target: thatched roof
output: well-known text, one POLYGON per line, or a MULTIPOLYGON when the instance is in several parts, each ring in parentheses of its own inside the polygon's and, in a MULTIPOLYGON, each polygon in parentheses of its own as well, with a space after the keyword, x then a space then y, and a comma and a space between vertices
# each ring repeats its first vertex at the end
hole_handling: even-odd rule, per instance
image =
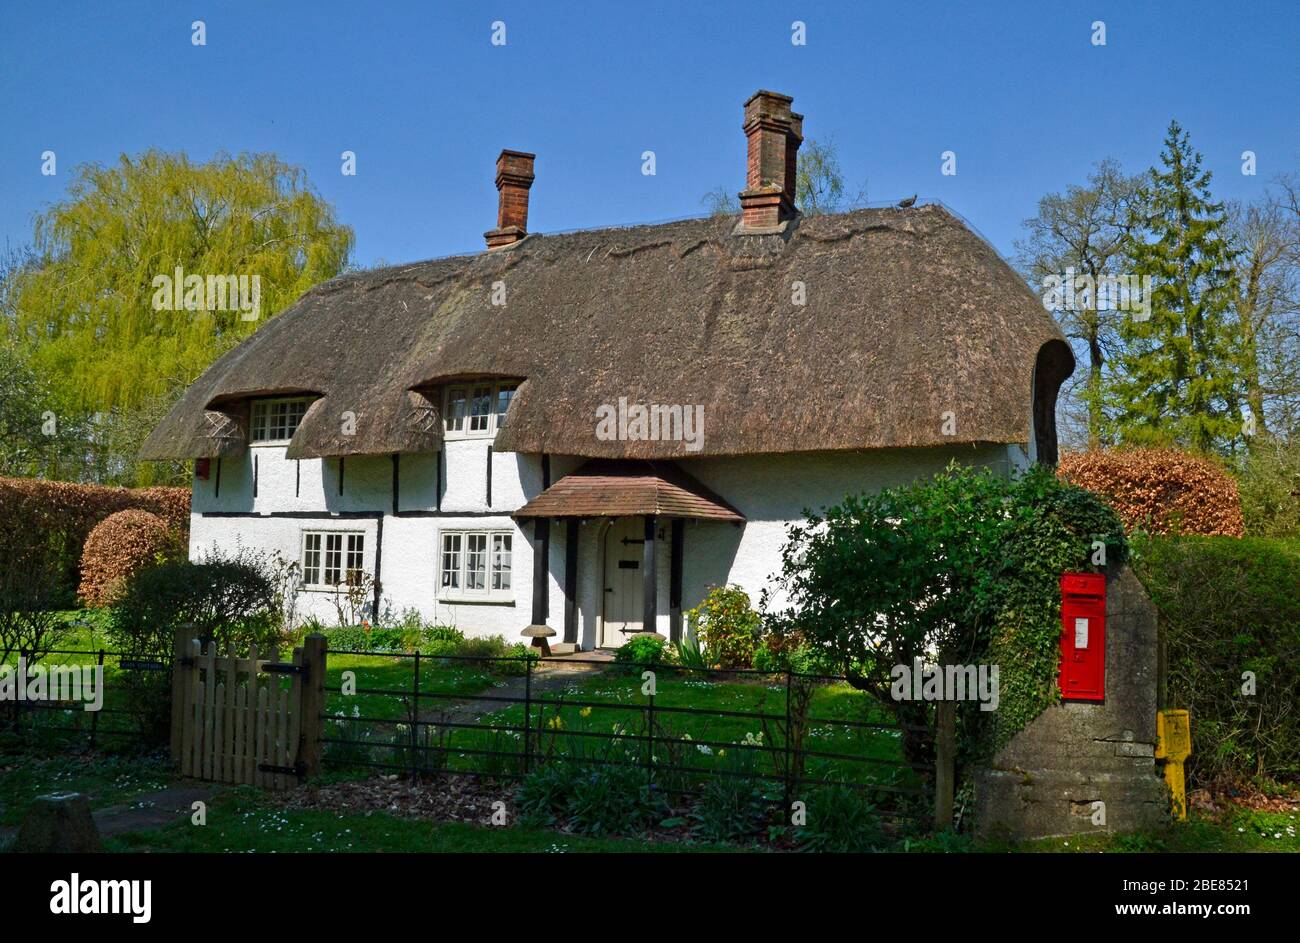
POLYGON ((596 459, 585 463, 573 472, 561 478, 514 513, 515 518, 532 518, 656 516, 743 523, 745 518, 722 498, 670 462, 626 461, 596 459))
POLYGON ((529 237, 504 249, 342 276, 314 288, 203 373, 143 445, 143 459, 173 459, 238 454, 244 447, 249 397, 295 393, 319 394, 289 446, 289 457, 436 451, 442 436, 436 387, 455 377, 492 376, 525 378, 496 441, 497 450, 617 458, 651 458, 1028 441, 1034 358, 1045 343, 1064 340, 1049 313, 990 246, 941 206, 906 209, 868 209, 796 220, 778 235, 737 235, 735 216, 529 237), (704 438, 698 451, 679 441, 631 441, 596 437, 597 410, 624 397, 629 403, 704 406, 704 438), (806 285, 806 305, 792 304, 795 281, 806 285), (495 282, 505 285, 506 305, 492 305, 495 282), (355 434, 345 435, 344 412, 356 413, 355 434))

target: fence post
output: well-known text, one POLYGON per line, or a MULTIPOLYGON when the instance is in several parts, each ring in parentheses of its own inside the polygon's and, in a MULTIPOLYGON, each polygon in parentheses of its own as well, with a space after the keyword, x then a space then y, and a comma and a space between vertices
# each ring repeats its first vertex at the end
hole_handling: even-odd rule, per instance
MULTIPOLYGON (((97 725, 99 715, 98 711, 92 713, 89 743, 90 749, 94 749, 96 743, 97 725)), ((103 684, 103 668, 106 651, 100 647, 97 654, 97 665, 99 669, 97 682, 102 690, 103 684)))
POLYGON ((953 818, 955 763, 955 734, 956 702, 952 700, 941 700, 937 702, 936 717, 935 794, 934 823, 936 830, 944 830, 951 827, 953 818))
POLYGON ((182 663, 189 648, 189 643, 194 625, 188 622, 183 624, 176 630, 173 641, 173 660, 171 686, 171 707, 170 746, 172 759, 180 762, 183 743, 183 727, 186 717, 185 693, 186 689, 185 681, 188 667, 182 663))
POLYGON ((654 768, 653 764, 654 750, 655 691, 652 685, 648 698, 646 731, 648 738, 646 742, 647 750, 646 754, 647 776, 647 785, 653 788, 654 778, 654 768))
POLYGON ((524 709, 524 769, 525 775, 531 771, 531 700, 532 658, 525 656, 526 671, 524 709))
POLYGON ((419 743, 418 735, 420 712, 420 653, 417 647, 414 653, 414 677, 411 731, 411 769, 412 779, 416 777, 419 767, 419 762, 417 758, 417 751, 419 743))
POLYGON ((786 673, 786 687, 785 694, 786 716, 784 752, 784 795, 785 815, 788 815, 793 799, 793 792, 794 786, 792 744, 793 731, 791 698, 792 694, 792 670, 787 666, 786 673))
POLYGON ((303 648, 303 663, 308 674, 301 687, 301 701, 298 707, 301 715, 299 729, 298 759, 304 769, 304 776, 312 776, 319 771, 321 752, 321 738, 325 705, 325 678, 327 667, 327 641, 321 633, 312 633, 305 638, 303 648))

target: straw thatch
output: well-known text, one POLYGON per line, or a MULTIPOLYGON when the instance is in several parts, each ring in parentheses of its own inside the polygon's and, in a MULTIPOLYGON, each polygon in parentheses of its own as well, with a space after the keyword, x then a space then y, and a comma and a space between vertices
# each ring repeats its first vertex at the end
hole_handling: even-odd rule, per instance
MULTIPOLYGON (((497 450, 615 458, 647 458, 1028 441, 1035 360, 1042 346, 1065 347, 1061 333, 1041 304, 991 247, 942 207, 869 209, 799 220, 777 235, 736 234, 734 217, 530 237, 505 249, 343 276, 314 288, 203 374, 144 444, 142 458, 171 459, 237 454, 244 449, 249 398, 298 392, 319 395, 288 448, 290 457, 437 451, 441 444, 438 386, 455 377, 494 376, 525 378, 496 442, 497 450), (680 441, 631 441, 596 437, 598 407, 627 402, 704 406, 702 448, 680 441), (794 305, 795 281, 805 285, 806 305, 794 305), (493 284, 505 286, 505 305, 493 305, 493 284)), ((1038 378, 1052 393, 1073 364, 1058 357, 1051 376, 1038 378)))

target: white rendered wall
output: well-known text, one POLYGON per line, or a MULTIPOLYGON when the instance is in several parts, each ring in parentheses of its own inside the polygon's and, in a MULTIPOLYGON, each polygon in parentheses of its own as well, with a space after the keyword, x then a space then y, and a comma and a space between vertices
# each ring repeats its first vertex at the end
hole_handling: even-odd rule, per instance
MULTIPOLYGON (((446 442, 441 510, 437 499, 438 455, 402 455, 399 464, 399 507, 404 516, 393 516, 392 457, 352 457, 343 461, 343 489, 339 494, 339 459, 286 461, 283 447, 253 447, 245 457, 220 462, 220 495, 216 493, 218 462, 213 460, 209 481, 195 481, 190 552, 197 559, 214 546, 229 554, 244 546, 276 552, 288 560, 299 560, 303 530, 322 529, 364 532, 366 569, 373 574, 381 516, 383 605, 395 615, 408 608, 474 635, 500 634, 513 641, 532 618, 533 522, 521 531, 509 514, 542 490, 541 457, 494 452, 491 462, 491 506, 488 502, 488 441, 479 439, 446 442), (439 600, 436 581, 439 538, 442 529, 513 529, 513 600, 470 603, 439 600), (253 497, 254 457, 257 471, 257 496, 253 497)), ((939 471, 951 460, 992 466, 1002 473, 1024 466, 1024 451, 1017 446, 981 448, 812 453, 687 460, 678 464, 745 515, 746 524, 685 523, 682 610, 698 605, 711 585, 739 584, 756 604, 779 570, 787 523, 801 519, 804 508, 819 509, 838 502, 846 495, 901 484, 939 471)), ((603 521, 586 521, 579 526, 578 639, 584 649, 596 646, 603 595, 603 521)), ((564 616, 565 521, 551 522, 547 621, 562 637, 564 616)), ((657 632, 669 633, 670 522, 662 521, 657 546, 657 632)), ((333 624, 337 615, 329 591, 303 591, 297 612, 333 624)), ((580 459, 560 455, 551 459, 551 482, 582 464, 580 459)))

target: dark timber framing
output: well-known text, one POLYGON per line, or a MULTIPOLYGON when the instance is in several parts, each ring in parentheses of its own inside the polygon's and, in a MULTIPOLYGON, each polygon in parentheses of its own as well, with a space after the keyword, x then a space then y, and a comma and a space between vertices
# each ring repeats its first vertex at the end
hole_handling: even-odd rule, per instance
POLYGON ((492 446, 489 444, 486 449, 486 507, 490 509, 492 506, 492 496, 493 452, 492 446))
POLYGON ((214 486, 214 498, 220 496, 220 491, 222 464, 222 458, 218 455, 216 465, 216 472, 214 486))
POLYGON ((657 619, 656 531, 657 520, 654 515, 645 515, 643 554, 644 603, 643 632, 655 632, 657 619))
POLYGON ((338 465, 338 495, 342 496, 344 492, 344 467, 345 461, 344 457, 340 457, 338 465))
POLYGON ((257 499, 258 493, 259 463, 259 456, 255 455, 253 457, 252 497, 257 499))
POLYGON ((535 525, 532 613, 531 625, 545 625, 547 617, 547 592, 549 529, 549 518, 537 518, 535 525))
POLYGON ((397 516, 399 512, 399 489, 400 485, 399 478, 400 458, 399 453, 393 453, 392 458, 392 512, 393 516, 397 516))
POLYGON ((675 643, 681 641, 682 613, 682 590, 684 534, 684 520, 676 517, 671 523, 669 608, 670 624, 670 641, 675 643))
POLYGON ((565 605, 563 642, 577 644, 577 627, 578 615, 577 598, 579 519, 570 517, 566 523, 565 564, 565 579, 564 583, 565 605))

